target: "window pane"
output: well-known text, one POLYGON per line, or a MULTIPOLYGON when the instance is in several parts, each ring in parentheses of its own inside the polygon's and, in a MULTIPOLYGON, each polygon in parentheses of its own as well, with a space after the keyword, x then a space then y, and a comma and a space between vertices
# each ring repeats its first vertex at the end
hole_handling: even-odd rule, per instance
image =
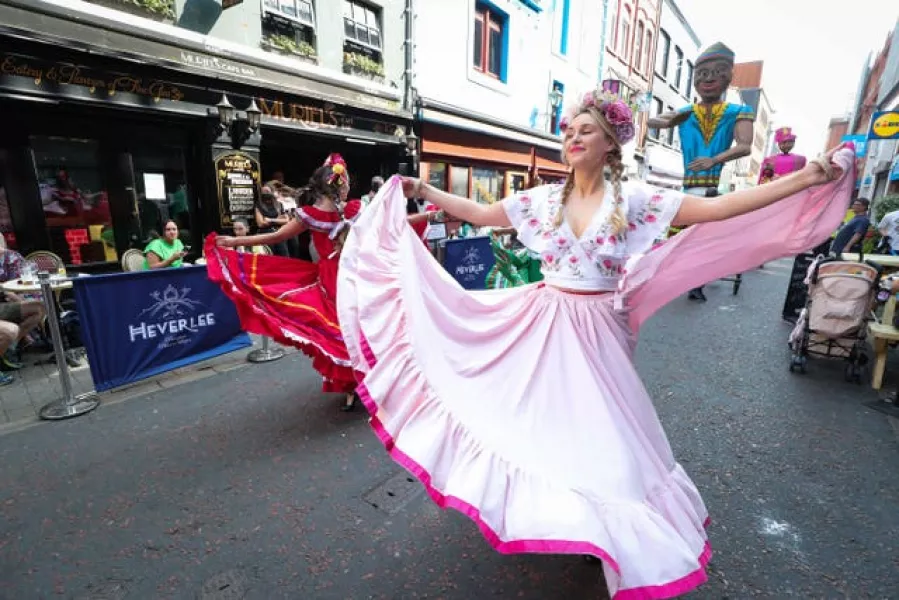
POLYGON ((473 64, 476 68, 482 69, 485 63, 483 55, 484 50, 483 45, 483 20, 480 18, 476 18, 474 32, 474 41, 473 64))
POLYGON ((691 90, 694 73, 694 68, 691 62, 687 62, 687 70, 685 83, 684 90, 684 95, 690 98, 691 94, 691 90))
POLYGON ((154 147, 145 145, 132 153, 132 161, 139 208, 141 241, 162 233, 165 220, 174 219, 179 229, 179 237, 184 245, 190 245, 192 221, 188 203, 183 154, 179 148, 159 146, 154 147))
POLYGON ((450 193, 467 198, 469 195, 468 178, 469 180, 469 171, 467 167, 463 167, 453 166, 450 171, 451 177, 451 188, 450 193))
POLYGON ((374 29, 369 29, 370 37, 370 43, 372 46, 381 49, 381 42, 380 33, 374 29))
POLYGON ((361 6, 359 4, 353 3, 353 16, 354 20, 360 23, 365 23, 365 9, 361 6))
POLYGON ((296 8, 295 4, 293 0, 281 0, 280 7, 281 5, 281 11, 286 14, 295 17, 297 16, 296 8))
POLYGON ((365 44, 369 44, 370 42, 368 30, 364 25, 357 24, 355 28, 355 39, 361 43, 365 44))
POLYGON ((495 76, 499 77, 501 73, 502 51, 502 32, 491 28, 489 34, 488 51, 489 49, 488 64, 488 71, 495 76))
POLYGON ((503 175, 500 171, 494 169, 472 168, 472 179, 473 197, 477 202, 487 204, 492 204, 501 198, 502 191, 503 175))
POLYGON ((43 210, 50 241, 50 250, 62 258, 66 264, 78 265, 90 262, 107 262, 117 261, 109 203, 100 168, 98 141, 55 137, 34 136, 31 141, 40 188, 43 210))
POLYGON ((345 0, 344 2, 343 13, 345 17, 347 17, 352 18, 353 13, 352 12, 352 2, 345 0))
POLYGON ((314 22, 313 13, 311 3, 301 0, 298 4, 299 12, 299 16, 303 19, 310 22, 314 22))
POLYGON ((371 27, 378 28, 378 21, 375 12, 370 9, 366 9, 366 23, 371 27))
POLYGON ((444 163, 428 163, 428 183, 432 186, 440 190, 446 190, 447 170, 447 165, 444 163))
POLYGON ((345 37, 349 39, 355 39, 355 26, 353 21, 348 18, 344 18, 345 33, 345 37))
POLYGON ((279 10, 279 0, 265 0, 264 2, 264 6, 269 9, 275 10, 279 10))

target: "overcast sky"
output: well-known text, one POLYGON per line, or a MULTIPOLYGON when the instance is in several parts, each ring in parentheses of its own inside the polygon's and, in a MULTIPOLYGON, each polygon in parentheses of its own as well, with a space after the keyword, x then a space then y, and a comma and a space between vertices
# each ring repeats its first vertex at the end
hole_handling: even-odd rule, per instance
POLYGON ((856 91, 862 67, 869 53, 879 52, 899 17, 899 2, 895 0, 853 0, 849 2, 829 3, 818 0, 758 0, 748 3, 714 0, 675 0, 702 40, 703 47, 720 40, 734 50, 737 61, 764 60, 762 84, 775 111, 774 120, 776 126, 792 126, 798 138, 796 152, 812 156, 822 151, 829 119, 845 113, 850 107, 856 91))

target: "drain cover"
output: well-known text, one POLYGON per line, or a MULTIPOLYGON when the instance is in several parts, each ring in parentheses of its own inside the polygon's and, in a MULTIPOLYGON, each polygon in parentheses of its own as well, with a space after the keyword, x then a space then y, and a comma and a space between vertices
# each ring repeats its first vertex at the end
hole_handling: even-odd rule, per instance
POLYGON ((388 479, 363 496, 364 500, 375 508, 392 515, 398 512, 410 501, 422 492, 423 488, 413 476, 404 471, 393 476, 388 479))

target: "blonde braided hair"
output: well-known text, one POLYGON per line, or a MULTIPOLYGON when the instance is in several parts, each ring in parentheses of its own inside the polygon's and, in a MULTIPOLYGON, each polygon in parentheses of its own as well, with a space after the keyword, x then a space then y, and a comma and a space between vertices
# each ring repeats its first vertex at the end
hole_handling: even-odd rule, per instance
MULTIPOLYGON (((611 224, 613 233, 617 235, 623 232, 627 226, 627 221, 623 207, 622 187, 621 182, 624 170, 621 147, 617 140, 612 127, 602 113, 594 106, 587 106, 574 115, 589 114, 600 127, 613 144, 613 148, 606 154, 605 166, 610 169, 610 182, 612 186, 614 209, 610 214, 608 222, 611 224)), ((553 223, 556 228, 560 227, 564 218, 564 208, 575 186, 575 176, 573 170, 567 178, 562 191, 560 206, 553 223)), ((567 158, 563 151, 563 160, 567 165, 567 158)))

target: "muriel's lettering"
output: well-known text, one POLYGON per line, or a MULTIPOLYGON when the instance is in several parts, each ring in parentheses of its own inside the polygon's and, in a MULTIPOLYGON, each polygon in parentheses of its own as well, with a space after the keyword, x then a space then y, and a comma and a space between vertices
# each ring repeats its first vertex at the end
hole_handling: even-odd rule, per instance
POLYGON ((278 119, 298 124, 310 129, 352 129, 354 119, 346 114, 328 107, 321 107, 292 103, 286 103, 280 100, 268 100, 264 98, 257 98, 257 102, 263 115, 274 119, 278 119))
POLYGON ((132 343, 139 340, 146 340, 182 332, 196 333, 201 328, 209 327, 215 325, 215 317, 214 313, 207 313, 188 318, 176 319, 154 323, 149 323, 143 322, 136 325, 129 325, 129 336, 132 343))

